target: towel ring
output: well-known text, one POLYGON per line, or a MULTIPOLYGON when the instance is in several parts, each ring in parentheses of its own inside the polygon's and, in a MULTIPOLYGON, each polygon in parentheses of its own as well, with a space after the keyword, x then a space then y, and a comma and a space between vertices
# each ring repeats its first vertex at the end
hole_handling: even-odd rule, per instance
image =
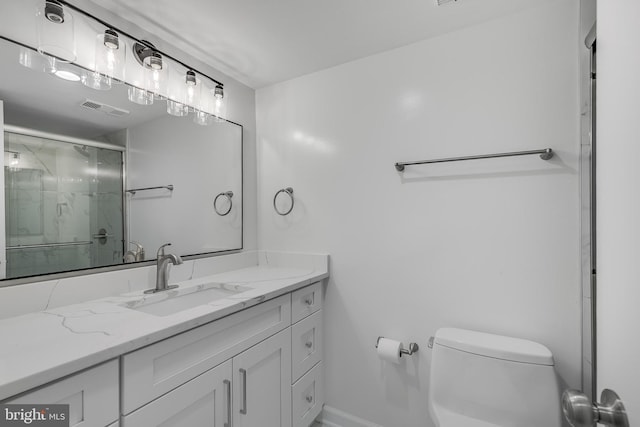
POLYGON ((226 191, 228 192, 223 192, 217 195, 214 200, 213 204, 215 212, 219 215, 221 216, 225 216, 229 214, 232 208, 232 202, 233 192, 231 191, 226 191), (220 197, 226 197, 229 203, 229 207, 228 208, 225 212, 221 212, 218 208, 217 206, 217 202, 220 197))
POLYGON ((293 210, 294 206, 293 190, 291 187, 287 187, 279 190, 275 194, 273 201, 274 210, 280 215, 282 216, 286 216, 287 215, 293 210), (289 209, 285 212, 278 210, 276 203, 277 198, 280 193, 284 193, 288 195, 290 197, 291 201, 291 205, 289 209))

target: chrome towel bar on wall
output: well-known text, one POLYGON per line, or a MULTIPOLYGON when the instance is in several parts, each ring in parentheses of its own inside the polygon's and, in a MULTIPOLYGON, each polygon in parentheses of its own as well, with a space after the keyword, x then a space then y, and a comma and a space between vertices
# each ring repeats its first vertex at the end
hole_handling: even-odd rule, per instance
POLYGON ((131 194, 135 196, 136 192, 143 191, 159 189, 166 189, 170 191, 174 191, 174 186, 170 184, 170 185, 163 186, 159 186, 142 188, 138 188, 126 190, 126 192, 131 194))
POLYGON ((398 172, 403 172, 406 166, 413 165, 451 162, 457 161, 472 160, 505 157, 521 156, 539 154, 541 159, 548 160, 552 158, 554 154, 552 148, 547 148, 545 149, 524 151, 500 153, 483 155, 479 155, 458 157, 447 158, 427 160, 408 162, 399 162, 395 163, 395 167, 398 172))

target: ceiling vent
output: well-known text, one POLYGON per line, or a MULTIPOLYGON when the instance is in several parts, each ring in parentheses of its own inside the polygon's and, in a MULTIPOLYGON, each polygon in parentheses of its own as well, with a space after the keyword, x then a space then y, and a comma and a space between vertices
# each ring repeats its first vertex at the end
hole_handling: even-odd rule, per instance
POLYGON ((119 117, 125 116, 130 114, 130 111, 122 109, 92 100, 87 99, 79 105, 83 106, 82 107, 93 110, 102 112, 108 115, 119 117))
POLYGON ((444 5, 448 3, 453 3, 459 1, 457 0, 437 0, 438 7, 444 5))

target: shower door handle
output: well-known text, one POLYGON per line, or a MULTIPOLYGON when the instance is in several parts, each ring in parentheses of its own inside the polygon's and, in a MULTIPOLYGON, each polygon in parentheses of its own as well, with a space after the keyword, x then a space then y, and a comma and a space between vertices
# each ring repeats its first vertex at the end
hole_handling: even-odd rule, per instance
POLYGON ((112 234, 108 234, 108 233, 105 228, 100 228, 97 234, 93 234, 92 237, 93 239, 97 239, 101 244, 105 244, 108 238, 113 236, 112 234))

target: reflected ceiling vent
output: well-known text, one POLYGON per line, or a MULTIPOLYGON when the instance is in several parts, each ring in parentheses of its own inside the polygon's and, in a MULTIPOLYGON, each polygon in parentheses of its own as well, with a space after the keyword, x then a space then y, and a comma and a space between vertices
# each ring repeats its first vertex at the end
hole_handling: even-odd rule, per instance
POLYGON ((119 117, 130 115, 130 111, 122 109, 102 103, 93 100, 87 99, 79 105, 83 106, 82 107, 93 110, 102 112, 109 115, 119 117))
POLYGON ((437 0, 438 7, 449 3, 454 3, 458 1, 459 0, 437 0))

